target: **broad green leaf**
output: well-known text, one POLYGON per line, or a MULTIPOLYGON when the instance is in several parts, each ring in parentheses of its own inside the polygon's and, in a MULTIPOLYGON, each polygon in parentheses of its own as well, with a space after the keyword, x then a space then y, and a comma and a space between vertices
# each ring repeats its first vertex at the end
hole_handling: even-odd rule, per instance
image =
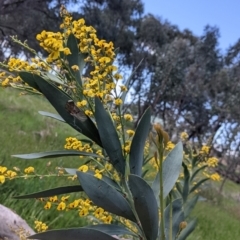
POLYGON ((110 116, 106 111, 102 103, 99 99, 100 98, 95 98, 95 117, 100 137, 103 147, 108 155, 111 163, 117 171, 123 175, 124 177, 125 169, 125 160, 123 156, 122 149, 122 147, 115 127, 110 116))
POLYGON ((140 177, 139 176, 130 174, 129 177, 129 186, 133 196, 135 208, 144 231, 145 235, 148 240, 154 240, 157 238, 158 232, 158 223, 159 219, 158 208, 157 202, 153 191, 149 185, 148 186, 147 182, 140 177))
POLYGON ((192 175, 190 180, 193 181, 196 176, 199 172, 207 167, 207 165, 205 165, 199 168, 195 171, 194 172, 192 175))
POLYGON ((100 207, 101 207, 107 211, 126 218, 132 221, 136 221, 136 220, 132 211, 129 204, 122 194, 120 193, 113 187, 104 181, 93 176, 92 174, 80 172, 76 172, 81 185, 88 196, 93 202, 95 204, 100 207))
POLYGON ((91 239, 104 240, 115 240, 117 239, 101 231, 85 227, 83 228, 61 229, 59 230, 52 230, 32 235, 29 237, 27 237, 31 239, 48 240, 72 240, 79 239, 86 240, 91 239))
POLYGON ((44 116, 50 117, 60 121, 65 122, 63 118, 59 115, 47 112, 43 111, 38 111, 38 113, 44 116))
POLYGON ((60 85, 68 86, 65 84, 64 83, 60 78, 55 75, 52 74, 48 72, 46 72, 42 73, 42 74, 44 78, 45 79, 49 80, 58 84, 62 84, 60 85))
MULTIPOLYGON (((184 214, 182 210, 182 200, 181 198, 179 199, 175 199, 172 203, 172 239, 176 239, 175 238, 179 231, 179 225, 183 220, 184 222, 184 214)), ((165 226, 165 235, 167 236, 166 238, 167 240, 169 236, 170 222, 171 217, 170 216, 170 209, 171 205, 170 204, 165 208, 164 212, 165 226)))
POLYGON ((133 232, 126 228, 122 226, 113 224, 97 224, 99 225, 94 225, 86 226, 86 228, 93 229, 101 231, 110 235, 125 235, 125 234, 134 236, 136 237, 137 235, 133 232))
MULTIPOLYGON (((183 147, 181 142, 179 142, 172 150, 167 156, 163 163, 163 199, 167 196, 174 186, 178 178, 181 171, 182 162, 183 156, 183 147)), ((152 188, 155 194, 155 196, 157 200, 159 199, 160 189, 159 172, 156 176, 152 186, 152 188)))
POLYGON ((192 193, 194 191, 202 184, 206 181, 210 179, 209 178, 205 178, 201 180, 195 185, 191 188, 190 193, 192 193))
POLYGON ((182 194, 183 202, 185 203, 189 194, 190 180, 189 182, 190 178, 190 173, 187 166, 183 161, 182 164, 184 171, 184 176, 183 187, 182 194))
POLYGON ((67 55, 68 64, 70 68, 70 70, 73 76, 75 76, 75 78, 80 87, 82 87, 82 81, 81 76, 83 69, 85 65, 84 59, 87 57, 79 51, 77 40, 73 34, 68 35, 67 46, 70 50, 71 52, 71 54, 67 55), (75 65, 76 65, 80 68, 79 69, 78 71, 73 71, 73 69, 71 67, 75 65))
POLYGON ((98 158, 100 157, 101 158, 99 155, 87 152, 83 152, 75 150, 58 150, 60 151, 43 152, 35 153, 25 154, 11 155, 14 157, 25 159, 30 159, 47 158, 53 158, 67 156, 88 156, 98 158))
POLYGON ((192 210, 195 206, 198 200, 199 196, 200 195, 195 195, 195 196, 188 200, 184 205, 184 215, 185 219, 188 217, 192 210))
POLYGON ((34 75, 35 82, 41 90, 43 94, 48 100, 56 110, 66 122, 79 132, 91 139, 99 145, 102 146, 101 143, 98 131, 95 125, 92 121, 87 115, 86 117, 88 118, 84 121, 82 121, 75 117, 70 114, 66 109, 66 105, 70 99, 71 100, 72 100, 70 96, 69 96, 64 92, 62 90, 51 84, 38 75, 34 75))
MULTIPOLYGON (((104 175, 102 176, 102 180, 106 182, 108 184, 115 188, 115 189, 120 190, 120 187, 119 186, 115 181, 108 177, 104 175)), ((72 175, 78 174, 77 173, 77 171, 80 171, 78 169, 66 168, 64 168, 66 172, 72 175)), ((96 173, 94 172, 88 171, 88 173, 93 175, 96 173)))
POLYGON ((130 163, 130 173, 140 176, 141 176, 142 172, 144 146, 150 129, 150 123, 151 113, 150 108, 148 108, 143 115, 140 120, 136 129, 131 145, 130 152, 129 157, 130 155, 129 165, 130 163))
POLYGON ((76 185, 74 186, 67 186, 55 188, 42 191, 30 194, 18 196, 14 196, 15 199, 21 199, 38 198, 42 198, 49 197, 57 195, 65 194, 75 192, 79 192, 83 191, 83 189, 80 185, 76 185))
POLYGON ((42 92, 38 85, 36 83, 34 78, 34 74, 27 72, 22 71, 24 72, 19 72, 19 76, 20 76, 22 80, 30 86, 37 90, 37 91, 42 92))
POLYGON ((183 240, 187 239, 187 238, 190 234, 193 230, 194 231, 195 228, 197 224, 197 220, 195 219, 191 220, 187 225, 186 228, 182 230, 182 231, 177 239, 178 240, 183 240))

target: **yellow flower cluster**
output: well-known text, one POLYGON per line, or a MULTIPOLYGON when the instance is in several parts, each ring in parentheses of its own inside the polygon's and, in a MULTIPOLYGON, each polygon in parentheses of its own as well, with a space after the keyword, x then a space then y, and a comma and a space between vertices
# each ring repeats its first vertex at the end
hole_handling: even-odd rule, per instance
POLYGON ((97 208, 94 212, 94 216, 98 219, 105 223, 106 224, 111 224, 112 220, 112 216, 108 214, 110 213, 107 212, 103 210, 105 209, 103 209, 99 207, 100 208, 97 208))
POLYGON ((210 176, 211 180, 216 181, 220 181, 221 179, 220 175, 217 173, 215 173, 210 176))
MULTIPOLYGON (((49 209, 54 205, 56 206, 58 211, 62 211, 77 210, 80 217, 83 217, 88 215, 91 214, 93 215, 101 221, 105 223, 110 224, 112 220, 112 216, 107 212, 103 209, 96 206, 91 203, 93 202, 89 199, 76 199, 67 204, 66 202, 68 201, 70 196, 64 196, 60 198, 59 200, 57 196, 54 196, 47 199, 45 205, 44 204, 44 209, 49 209)), ((43 225, 39 225, 38 229, 43 230, 39 227, 43 225)), ((40 200, 44 201, 46 200, 42 199, 40 200)))
POLYGON ((27 168, 23 171, 27 174, 34 173, 35 169, 34 171, 34 167, 31 167, 31 166, 27 168))
POLYGON ((6 178, 13 179, 16 175, 17 177, 17 173, 15 171, 9 170, 6 168, 8 167, 0 166, 0 183, 3 184, 5 182, 6 178))
POLYGON ((35 228, 37 231, 38 232, 43 232, 47 230, 48 228, 48 226, 46 225, 47 224, 40 221, 35 220, 37 221, 33 222, 35 223, 35 228))
MULTIPOLYGON (((85 26, 85 19, 80 19, 76 21, 73 21, 71 16, 64 7, 61 10, 61 15, 63 18, 63 22, 59 27, 65 30, 62 36, 59 32, 56 36, 51 34, 51 37, 55 38, 55 42, 51 39, 51 44, 56 44, 54 50, 59 52, 59 49, 62 49, 63 43, 62 45, 63 39, 67 39, 71 32, 79 41, 79 49, 81 53, 86 54, 85 61, 89 63, 93 66, 93 70, 90 73, 91 77, 84 79, 83 94, 87 97, 93 98, 91 97, 97 96, 104 99, 107 94, 111 94, 111 92, 116 86, 115 82, 123 78, 117 71, 117 67, 113 65, 114 60, 115 56, 113 43, 98 39, 96 34, 96 30, 91 26, 85 26)), ((116 105, 121 105, 121 100, 117 98, 115 101, 116 105)), ((126 87, 122 86, 122 91, 126 91, 126 87)), ((59 57, 56 52, 54 57, 58 58, 59 57)), ((51 47, 49 50, 54 51, 51 47)), ((49 44, 49 40, 47 43, 49 44)))
POLYGON ((165 149, 167 151, 171 151, 175 146, 175 144, 170 141, 167 143, 167 145, 165 149))
POLYGON ((51 63, 59 58, 62 51, 65 55, 67 55, 71 54, 69 48, 63 46, 63 37, 61 33, 59 32, 55 33, 51 32, 48 32, 44 30, 39 34, 36 37, 36 39, 40 42, 40 46, 49 53, 47 60, 48 63, 51 63))
POLYGON ((218 159, 215 157, 210 157, 212 158, 208 158, 207 163, 208 167, 217 167, 218 163, 218 159))
POLYGON ((203 145, 200 151, 200 154, 205 155, 209 154, 210 148, 209 146, 205 145, 203 145))
POLYGON ((64 146, 65 149, 72 149, 82 151, 89 152, 93 152, 93 150, 89 144, 88 143, 84 144, 79 140, 77 138, 69 137, 70 138, 66 138, 66 144, 64 146))
POLYGON ((180 137, 182 141, 186 141, 188 138, 188 134, 186 132, 182 132, 180 135, 180 137))

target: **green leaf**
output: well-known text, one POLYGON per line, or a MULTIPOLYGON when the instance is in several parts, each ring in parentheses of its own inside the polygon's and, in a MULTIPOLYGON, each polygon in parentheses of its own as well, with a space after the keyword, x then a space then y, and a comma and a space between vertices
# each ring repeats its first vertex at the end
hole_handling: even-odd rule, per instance
POLYGON ((71 53, 72 54, 67 55, 68 64, 70 68, 70 70, 73 76, 75 76, 75 78, 80 87, 82 87, 82 81, 81 76, 83 69, 85 65, 84 59, 86 58, 86 55, 82 54, 79 50, 77 40, 74 35, 74 34, 71 33, 68 37, 67 43, 67 47, 70 49, 71 53), (73 65, 77 65, 79 67, 79 71, 73 71, 73 69, 71 68, 73 65))
POLYGON ((110 159, 111 164, 113 165, 116 170, 124 176, 125 170, 125 160, 123 156, 122 149, 122 147, 117 133, 115 127, 109 114, 105 110, 103 105, 99 99, 100 98, 95 98, 95 117, 98 128, 98 129, 103 147, 106 151, 110 159))
POLYGON ((25 159, 30 159, 47 158, 53 158, 67 156, 89 156, 97 158, 101 158, 99 155, 87 152, 83 152, 75 150, 61 150, 57 151, 45 152, 33 153, 27 154, 11 155, 14 157, 25 159))
POLYGON ((67 94, 60 89, 53 85, 48 82, 41 77, 37 75, 34 75, 35 82, 39 87, 44 95, 56 110, 67 123, 79 132, 91 139, 95 142, 100 146, 102 146, 101 143, 98 131, 95 125, 92 121, 87 115, 86 117, 88 118, 84 121, 82 121, 75 117, 70 114, 66 109, 66 105, 69 100, 73 100, 67 94))
POLYGON ((101 207, 107 211, 126 218, 132 221, 136 221, 136 220, 131 209, 129 204, 122 194, 120 193, 114 188, 110 185, 104 181, 93 176, 92 174, 80 172, 76 172, 81 185, 88 196, 93 202, 95 204, 100 207, 101 207))
MULTIPOLYGON (((121 190, 119 186, 115 181, 108 177, 104 175, 102 176, 102 180, 106 182, 106 183, 110 185, 116 189, 120 191, 121 190)), ((66 168, 64 168, 66 172, 72 175, 73 175, 77 174, 77 171, 80 171, 78 169, 66 168)), ((94 172, 88 171, 88 173, 93 175, 96 173, 94 172)))
POLYGON ((18 199, 23 199, 38 198, 42 198, 49 197, 57 195, 65 194, 75 192, 79 192, 83 191, 83 189, 80 185, 77 185, 73 186, 67 186, 55 188, 42 191, 30 194, 18 196, 14 196, 13 198, 18 199))
POLYGON ((194 219, 190 221, 185 229, 184 228, 177 239, 178 240, 183 240, 187 239, 187 238, 190 234, 193 230, 194 231, 195 228, 197 224, 197 221, 198 220, 194 219))
POLYGON ((176 182, 176 184, 175 185, 178 191, 181 195, 182 197, 182 192, 183 188, 180 182, 176 182))
POLYGON ((142 174, 142 178, 144 178, 149 170, 150 169, 146 169, 142 174))
POLYGON ((60 78, 55 75, 52 74, 48 72, 44 72, 43 74, 42 72, 42 77, 43 75, 44 79, 46 79, 61 85, 68 86, 65 84, 64 83, 60 78))
POLYGON ((86 228, 98 230, 110 235, 125 235, 125 234, 134 236, 136 237, 137 235, 133 232, 122 226, 113 224, 97 224, 99 225, 94 225, 86 226, 86 228))
POLYGON ((205 179, 200 180, 198 183, 191 188, 190 193, 194 192, 198 187, 206 181, 210 179, 209 178, 205 178, 205 179))
POLYGON ((27 72, 22 71, 24 72, 19 72, 19 76, 20 76, 22 80, 30 86, 37 90, 37 91, 42 92, 38 85, 36 83, 34 78, 34 74, 27 72))
POLYGON ((205 165, 201 167, 196 170, 192 175, 190 180, 193 181, 196 176, 198 173, 199 172, 208 166, 206 165, 205 165))
POLYGON ((145 112, 140 120, 136 130, 131 144, 130 153, 130 171, 131 173, 136 175, 141 176, 142 172, 143 159, 144 147, 150 128, 150 124, 151 112, 149 107, 145 112))
POLYGON ((101 231, 85 227, 83 228, 61 229, 59 230, 52 230, 32 235, 29 237, 27 237, 31 239, 48 240, 52 239, 51 240, 55 239, 60 240, 69 240, 80 239, 84 240, 89 239, 108 240, 115 240, 117 239, 101 231))
MULTIPOLYGON (((183 220, 184 222, 184 214, 182 210, 182 200, 181 198, 179 199, 175 199, 172 203, 172 239, 176 239, 175 238, 179 231, 179 225, 183 220)), ((171 205, 170 204, 165 208, 164 212, 165 224, 165 233, 167 237, 169 235, 170 223, 170 209, 171 205)), ((165 238, 168 239, 168 237, 165 238)))
POLYGON ((183 202, 185 203, 189 194, 190 180, 189 182, 190 177, 190 173, 187 166, 183 161, 182 164, 182 165, 184 169, 184 178, 183 189, 182 194, 183 202))
POLYGON ((198 200, 199 196, 197 195, 196 195, 193 197, 184 204, 184 213, 185 219, 188 217, 192 210, 195 206, 198 200))
MULTIPOLYGON (((182 162, 183 156, 183 147, 181 142, 179 142, 172 150, 167 156, 163 163, 163 199, 167 196, 174 186, 178 178, 181 171, 182 162)), ((159 172, 156 176, 152 186, 152 188, 155 194, 156 199, 159 200, 160 187, 159 172)))
POLYGON ((147 183, 147 182, 140 177, 139 176, 130 174, 129 177, 129 186, 133 196, 135 208, 137 212, 140 221, 146 237, 149 240, 154 240, 157 238, 158 232, 158 223, 159 219, 158 208, 157 202, 152 189, 151 188, 147 183))
POLYGON ((44 116, 50 117, 60 121, 63 122, 65 122, 63 118, 59 115, 47 112, 43 111, 38 111, 38 113, 44 116))

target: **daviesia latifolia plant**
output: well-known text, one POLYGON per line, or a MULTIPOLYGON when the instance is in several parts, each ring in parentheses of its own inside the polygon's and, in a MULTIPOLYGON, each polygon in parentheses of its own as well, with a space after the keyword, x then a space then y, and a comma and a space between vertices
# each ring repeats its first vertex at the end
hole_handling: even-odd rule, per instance
MULTIPOLYGON (((84 19, 74 20, 64 7, 60 10, 63 21, 60 27, 62 31, 56 33, 43 31, 36 37, 43 49, 48 53, 48 58, 44 58, 26 44, 19 41, 15 36, 11 39, 31 51, 35 56, 30 62, 11 57, 7 63, 1 63, 2 71, 0 75, 2 86, 11 86, 32 93, 44 95, 49 102, 56 110, 58 114, 40 111, 40 114, 68 124, 78 132, 81 137, 70 137, 66 139, 65 150, 17 155, 13 156, 24 159, 53 158, 68 156, 81 156, 75 159, 79 162, 79 169, 67 168, 63 169, 59 177, 66 174, 77 184, 69 186, 64 186, 16 197, 18 199, 35 198, 44 202, 44 209, 55 208, 60 211, 78 211, 79 216, 87 218, 90 225, 77 228, 47 230, 47 225, 39 221, 35 222, 38 233, 29 237, 33 239, 115 239, 119 237, 129 239, 160 240, 184 239, 192 232, 196 224, 195 220, 186 221, 188 216, 198 199, 197 191, 201 184, 209 179, 220 180, 218 175, 207 172, 208 167, 213 167, 218 163, 216 158, 208 158, 209 147, 204 145, 200 152, 194 151, 186 140, 187 136, 184 132, 181 137, 185 147, 185 152, 181 141, 175 145, 170 141, 168 135, 159 124, 150 125, 151 113, 150 107, 144 112, 135 130, 129 128, 129 122, 133 121, 133 115, 123 112, 123 106, 131 76, 125 81, 125 85, 121 84, 122 76, 114 64, 116 58, 113 43, 98 39, 96 31, 93 27, 85 25, 84 19), (67 203, 70 194, 74 192, 79 194, 77 199, 67 203)), ((1 184, 7 179, 19 177, 16 171, 10 170, 0 165, 0 178, 1 184)), ((24 170, 26 177, 36 175, 34 167, 30 166, 24 170)))

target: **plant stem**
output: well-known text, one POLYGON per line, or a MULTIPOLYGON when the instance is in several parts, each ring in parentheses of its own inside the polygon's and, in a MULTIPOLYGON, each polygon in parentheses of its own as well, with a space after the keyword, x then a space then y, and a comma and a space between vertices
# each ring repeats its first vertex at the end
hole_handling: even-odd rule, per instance
POLYGON ((141 231, 141 235, 142 239, 147 240, 147 239, 143 230, 142 227, 140 220, 136 211, 135 208, 133 197, 128 185, 127 181, 124 178, 123 182, 126 194, 127 194, 127 199, 129 203, 135 217, 137 221, 137 226, 140 231, 141 231))
POLYGON ((161 225, 161 240, 165 240, 165 234, 164 229, 165 231, 164 220, 164 209, 163 188, 163 146, 164 145, 160 144, 159 149, 159 158, 160 162, 159 167, 159 173, 160 179, 159 177, 160 185, 160 192, 159 196, 160 204, 161 222, 160 227, 161 225))

